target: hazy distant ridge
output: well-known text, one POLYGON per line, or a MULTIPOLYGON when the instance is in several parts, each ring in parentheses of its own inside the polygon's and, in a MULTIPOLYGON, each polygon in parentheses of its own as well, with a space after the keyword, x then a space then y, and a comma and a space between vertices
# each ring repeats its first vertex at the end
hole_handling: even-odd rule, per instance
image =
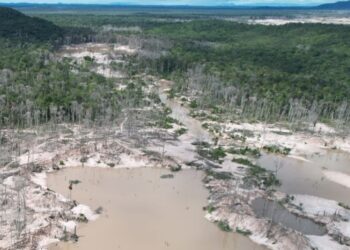
POLYGON ((245 6, 241 5, 223 5, 211 6, 177 5, 148 5, 126 4, 115 3, 107 4, 59 4, 25 3, 0 3, 0 6, 11 7, 20 10, 49 10, 53 11, 64 10, 101 10, 126 9, 153 9, 157 10, 186 9, 208 9, 206 10, 215 9, 258 9, 339 9, 337 10, 345 9, 343 10, 350 9, 350 1, 339 1, 341 2, 330 3, 317 6, 289 5, 281 3, 282 4, 266 5, 259 4, 255 5, 249 5, 245 6))
POLYGON ((319 8, 324 9, 336 9, 340 10, 345 9, 350 9, 350 1, 338 1, 340 2, 326 4, 320 5, 319 8))

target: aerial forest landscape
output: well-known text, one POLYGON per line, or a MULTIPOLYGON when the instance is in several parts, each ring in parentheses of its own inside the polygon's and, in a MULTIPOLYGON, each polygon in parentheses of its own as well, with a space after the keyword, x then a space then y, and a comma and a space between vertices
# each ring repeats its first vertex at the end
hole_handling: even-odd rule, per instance
POLYGON ((0 1, 0 250, 269 250, 350 250, 350 1, 312 0, 213 0, 148 1, 134 0, 117 2, 99 1, 0 1))

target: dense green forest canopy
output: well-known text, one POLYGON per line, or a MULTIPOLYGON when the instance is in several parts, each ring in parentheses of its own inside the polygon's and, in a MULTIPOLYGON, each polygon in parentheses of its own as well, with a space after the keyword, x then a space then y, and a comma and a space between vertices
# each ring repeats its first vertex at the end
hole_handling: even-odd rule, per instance
POLYGON ((46 41, 50 40, 53 41, 58 39, 63 36, 63 30, 59 27, 55 25, 48 21, 34 17, 30 17, 10 8, 4 7, 0 7, 0 38, 9 38, 24 41, 46 41))
POLYGON ((0 56, 0 126, 15 125, 23 127, 53 120, 60 122, 80 121, 84 118, 89 117, 88 119, 95 120, 102 116, 109 110, 111 116, 119 109, 118 102, 123 96, 114 91, 114 84, 102 76, 89 71, 78 65, 73 65, 67 60, 61 60, 52 53, 52 48, 50 45, 34 43, 30 44, 15 45, 11 42, 5 41, 0 39, 0 48, 2 52, 0 56))
POLYGON ((301 24, 290 24, 282 26, 273 26, 251 25, 215 20, 210 21, 197 21, 182 23, 173 23, 154 28, 148 31, 150 34, 172 39, 175 43, 168 58, 163 58, 171 64, 167 69, 170 73, 177 70, 185 70, 192 65, 198 63, 206 65, 209 72, 218 75, 228 84, 239 85, 251 90, 252 94, 258 94, 262 96, 270 96, 276 100, 286 101, 290 98, 306 98, 310 100, 323 100, 331 102, 337 102, 349 98, 350 94, 350 27, 341 25, 301 24))
POLYGON ((138 95, 139 89, 129 89, 121 93, 115 92, 115 86, 111 81, 100 75, 90 71, 86 67, 72 64, 68 59, 64 59, 57 55, 56 51, 72 33, 77 37, 84 38, 86 33, 82 32, 79 33, 77 29, 61 28, 45 20, 29 17, 8 8, 0 8, 0 15, 0 117, 0 126, 15 126, 23 127, 53 120, 60 122, 73 122, 84 119, 97 120, 108 113, 110 119, 117 114, 120 109, 119 103, 127 96, 133 99, 133 94, 138 95))

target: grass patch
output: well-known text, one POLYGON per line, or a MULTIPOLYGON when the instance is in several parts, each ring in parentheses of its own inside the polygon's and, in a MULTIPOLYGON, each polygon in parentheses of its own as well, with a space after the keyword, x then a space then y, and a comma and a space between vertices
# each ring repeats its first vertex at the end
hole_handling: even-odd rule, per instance
POLYGON ((234 179, 233 174, 231 172, 227 172, 223 171, 218 172, 211 169, 206 169, 205 172, 207 176, 211 176, 216 179, 221 180, 227 180, 234 179))
POLYGON ((263 147, 263 149, 270 153, 280 154, 284 155, 288 155, 290 153, 291 149, 286 147, 280 147, 276 145, 267 145, 263 147))
POLYGON ((226 156, 225 150, 221 147, 220 146, 212 149, 208 148, 201 147, 199 146, 197 150, 200 156, 201 156, 214 161, 218 161, 226 156))
MULTIPOLYGON (((157 122, 157 126, 161 127, 159 128, 169 129, 173 128, 173 125, 171 124, 180 124, 178 125, 182 124, 177 120, 167 115, 164 118, 157 122)), ((165 111, 166 114, 168 114, 168 111, 165 111)), ((171 109, 169 112, 171 113, 171 109)))
POLYGON ((205 117, 209 120, 214 121, 219 121, 219 116, 213 115, 208 115, 205 117))
POLYGON ((210 144, 208 142, 202 141, 196 141, 191 144, 195 146, 206 147, 210 147, 210 144))
POLYGON ((212 105, 211 108, 211 112, 214 114, 223 114, 224 113, 224 109, 221 107, 214 105, 212 105))
POLYGON ((232 161, 233 162, 244 165, 249 166, 254 166, 254 165, 250 160, 242 158, 233 158, 232 161))
POLYGON ((232 133, 231 132, 230 137, 234 140, 245 142, 247 138, 245 136, 237 134, 232 133))
POLYGON ((246 147, 242 148, 231 148, 227 150, 227 152, 232 154, 247 155, 255 157, 260 157, 261 155, 261 154, 259 150, 260 149, 246 147))

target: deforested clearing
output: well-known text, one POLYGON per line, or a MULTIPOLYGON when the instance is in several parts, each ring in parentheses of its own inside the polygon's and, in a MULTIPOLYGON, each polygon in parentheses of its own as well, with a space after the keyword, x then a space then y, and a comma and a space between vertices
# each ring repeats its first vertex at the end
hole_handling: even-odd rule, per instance
POLYGON ((323 11, 312 9, 289 10, 210 8, 149 6, 125 7, 90 5, 29 5, 19 7, 25 14, 10 8, 0 7, 0 37, 0 249, 167 249, 199 250, 252 249, 350 249, 350 124, 349 29, 347 12, 323 11), (172 11, 163 13, 164 8, 172 11))

